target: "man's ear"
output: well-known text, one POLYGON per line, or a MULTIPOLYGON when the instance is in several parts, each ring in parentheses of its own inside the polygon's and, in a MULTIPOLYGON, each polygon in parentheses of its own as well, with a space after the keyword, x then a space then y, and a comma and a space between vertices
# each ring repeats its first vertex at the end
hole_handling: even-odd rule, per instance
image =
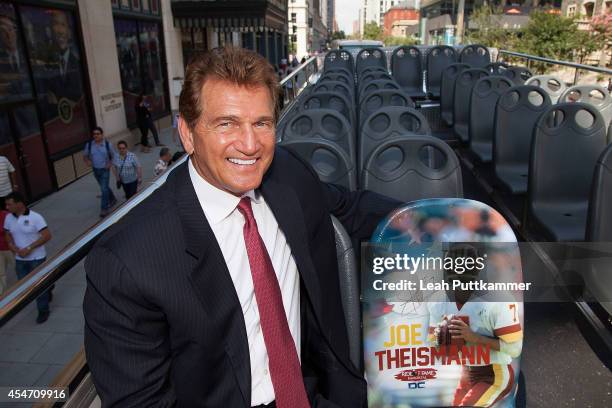
POLYGON ((193 134, 190 128, 185 120, 181 114, 178 120, 178 129, 180 138, 183 145, 187 154, 190 155, 194 152, 193 134))

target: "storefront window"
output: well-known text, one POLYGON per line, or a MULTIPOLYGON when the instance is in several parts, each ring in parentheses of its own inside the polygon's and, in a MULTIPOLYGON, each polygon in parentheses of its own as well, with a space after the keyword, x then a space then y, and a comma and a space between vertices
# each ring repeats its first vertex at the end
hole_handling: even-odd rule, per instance
POLYGON ((15 13, 13 6, 9 4, 0 3, 0 102, 12 102, 32 97, 32 92, 23 45, 18 32, 15 13))
POLYGON ((76 43, 75 24, 73 12, 62 10, 22 6, 20 10, 29 53, 30 63, 34 77, 49 153, 54 154, 89 140, 89 123, 86 105, 80 52, 76 43))
POLYGON ((153 22, 147 22, 132 20, 115 19, 114 21, 121 78, 128 125, 136 124, 135 101, 140 94, 147 95, 151 104, 150 109, 154 116, 159 116, 168 111, 166 100, 166 87, 162 67, 162 45, 160 39, 160 24, 153 22))

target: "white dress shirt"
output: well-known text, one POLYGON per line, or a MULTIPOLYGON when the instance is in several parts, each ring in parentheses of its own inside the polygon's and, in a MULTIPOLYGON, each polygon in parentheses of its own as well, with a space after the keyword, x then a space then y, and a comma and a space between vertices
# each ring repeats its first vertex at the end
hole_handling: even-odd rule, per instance
MULTIPOLYGON (((190 160, 188 165, 190 177, 201 206, 220 247, 236 291, 244 316, 250 356, 251 376, 251 406, 270 403, 275 399, 273 387, 269 371, 268 355, 263 336, 248 257, 243 235, 244 217, 236 208, 241 198, 214 187, 199 175, 190 160)), ((300 282, 296 264, 284 234, 280 229, 271 210, 261 195, 255 191, 249 191, 244 195, 250 197, 253 211, 259 233, 263 240, 278 279, 290 331, 296 346, 298 357, 300 357, 300 282)))

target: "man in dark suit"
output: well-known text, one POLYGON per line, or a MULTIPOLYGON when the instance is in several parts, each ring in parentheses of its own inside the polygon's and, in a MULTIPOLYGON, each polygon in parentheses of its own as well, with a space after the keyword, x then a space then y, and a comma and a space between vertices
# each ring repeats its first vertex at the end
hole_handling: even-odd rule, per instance
POLYGON ((322 183, 310 167, 291 152, 275 146, 275 126, 278 85, 272 66, 261 56, 245 49, 225 48, 195 58, 187 68, 185 83, 181 94, 179 128, 189 161, 172 172, 165 184, 102 237, 86 259, 88 285, 84 302, 86 357, 103 406, 258 407, 299 408, 311 407, 365 407, 366 385, 362 375, 349 360, 347 334, 340 296, 334 237, 330 214, 336 215, 356 238, 367 238, 377 224, 397 203, 368 192, 347 192, 339 187, 322 183))

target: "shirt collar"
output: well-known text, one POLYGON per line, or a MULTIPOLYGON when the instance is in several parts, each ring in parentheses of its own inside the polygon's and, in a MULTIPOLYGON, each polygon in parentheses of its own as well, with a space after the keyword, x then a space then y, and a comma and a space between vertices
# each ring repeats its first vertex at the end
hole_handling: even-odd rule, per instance
POLYGON ((227 218, 235 210, 239 203, 241 198, 245 196, 250 197, 253 202, 260 203, 263 198, 259 192, 251 190, 239 197, 219 189, 208 182, 197 172, 190 159, 188 162, 188 166, 190 178, 195 190, 200 204, 208 221, 212 225, 217 224, 227 218))

